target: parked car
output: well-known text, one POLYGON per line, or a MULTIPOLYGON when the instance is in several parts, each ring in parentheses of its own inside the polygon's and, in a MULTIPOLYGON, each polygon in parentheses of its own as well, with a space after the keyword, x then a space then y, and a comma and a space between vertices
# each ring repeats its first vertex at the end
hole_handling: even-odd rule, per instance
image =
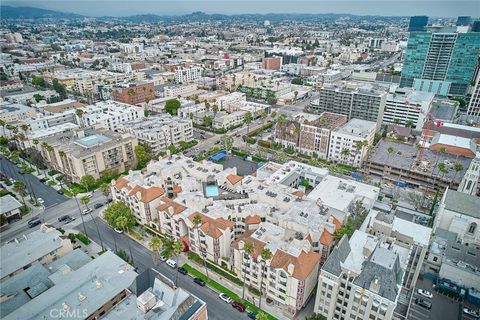
POLYGON ((178 267, 177 269, 179 273, 184 274, 182 275, 186 275, 188 274, 187 270, 182 267, 178 267))
POLYGON ((118 228, 114 228, 114 231, 117 233, 122 234, 123 232, 124 231, 118 228))
POLYGON ((168 259, 164 256, 162 255, 161 254, 160 259, 163 263, 164 262, 168 259))
POLYGON ((95 210, 96 209, 100 209, 99 208, 103 207, 104 204, 102 203, 98 203, 94 205, 95 210))
POLYGON ((480 318, 480 311, 478 310, 476 311, 470 308, 465 307, 464 309, 463 307, 463 313, 464 313, 476 318, 480 318))
POLYGON ((67 224, 76 220, 76 218, 74 217, 68 217, 64 222, 64 224, 67 224))
POLYGON ((82 212, 83 215, 86 215, 94 211, 92 210, 94 209, 89 208, 88 209, 84 209, 82 212))
POLYGON ((11 178, 9 178, 10 183, 14 184, 16 181, 15 179, 11 178))
POLYGON ((227 294, 223 293, 220 293, 219 296, 220 299, 227 303, 231 303, 233 301, 231 297, 230 298, 227 294))
POLYGON ((240 312, 245 312, 246 308, 244 304, 240 303, 235 301, 235 302, 232 303, 232 307, 234 307, 236 309, 240 312))
POLYGON ((61 195, 64 195, 64 192, 62 190, 58 190, 57 193, 61 195))
POLYGON ((426 290, 421 289, 417 289, 417 293, 420 295, 425 297, 431 299, 433 298, 433 294, 426 290))
POLYGON ((29 221, 28 222, 28 227, 31 228, 35 227, 36 226, 41 224, 43 222, 40 219, 36 218, 34 219, 33 219, 29 221))
POLYGON ((217 145, 221 143, 220 139, 219 141, 218 139, 215 143, 215 145, 217 145))
POLYGON ((172 268, 176 268, 177 266, 176 262, 174 260, 168 259, 166 262, 166 264, 172 268))
POLYGON ((88 198, 92 198, 93 197, 93 193, 89 193, 87 196, 88 198))
POLYGON ((432 306, 431 302, 424 299, 417 299, 419 298, 415 299, 415 303, 420 306, 430 310, 432 306))
POLYGON ((253 312, 248 312, 247 316, 251 319, 256 320, 257 314, 253 312))
POLYGON ((69 218, 71 217, 69 215, 65 215, 58 218, 59 223, 60 222, 62 222, 68 219, 69 218))
POLYGON ((37 198, 37 202, 41 204, 44 204, 45 201, 41 198, 37 198))
POLYGON ((198 278, 194 278, 194 282, 199 285, 201 286, 205 286, 205 283, 202 279, 198 278))
POLYGON ((42 178, 38 180, 43 183, 47 181, 46 180, 45 178, 42 178))

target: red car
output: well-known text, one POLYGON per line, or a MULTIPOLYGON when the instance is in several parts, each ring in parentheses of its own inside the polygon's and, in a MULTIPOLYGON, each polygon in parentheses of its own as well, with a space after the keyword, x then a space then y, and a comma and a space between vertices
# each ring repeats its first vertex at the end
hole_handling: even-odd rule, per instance
POLYGON ((237 302, 233 302, 232 304, 232 308, 233 307, 239 311, 240 312, 245 312, 246 308, 244 304, 237 302))

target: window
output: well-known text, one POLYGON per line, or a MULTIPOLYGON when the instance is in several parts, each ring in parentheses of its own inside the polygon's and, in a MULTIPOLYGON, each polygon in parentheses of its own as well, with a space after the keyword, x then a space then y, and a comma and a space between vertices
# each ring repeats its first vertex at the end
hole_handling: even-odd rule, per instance
POLYGON ((468 233, 472 233, 471 234, 475 233, 477 226, 478 225, 474 222, 470 224, 468 231, 468 233))

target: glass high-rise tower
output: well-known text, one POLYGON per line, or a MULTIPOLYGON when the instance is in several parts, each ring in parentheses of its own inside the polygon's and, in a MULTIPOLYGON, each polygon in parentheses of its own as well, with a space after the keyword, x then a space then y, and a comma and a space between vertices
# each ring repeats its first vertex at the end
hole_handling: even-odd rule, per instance
POLYGON ((410 33, 406 50, 405 57, 400 86, 405 87, 412 87, 421 91, 432 92, 439 95, 455 95, 462 96, 466 94, 472 78, 476 62, 480 54, 480 33, 476 32, 469 32, 468 27, 451 28, 433 27, 427 31, 410 33))

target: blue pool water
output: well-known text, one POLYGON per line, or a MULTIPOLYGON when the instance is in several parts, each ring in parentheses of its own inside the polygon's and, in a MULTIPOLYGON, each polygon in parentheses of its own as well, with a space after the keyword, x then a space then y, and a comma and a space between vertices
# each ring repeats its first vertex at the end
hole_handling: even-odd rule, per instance
POLYGON ((207 197, 215 197, 219 195, 219 191, 217 186, 215 185, 206 185, 205 188, 205 192, 207 197))

